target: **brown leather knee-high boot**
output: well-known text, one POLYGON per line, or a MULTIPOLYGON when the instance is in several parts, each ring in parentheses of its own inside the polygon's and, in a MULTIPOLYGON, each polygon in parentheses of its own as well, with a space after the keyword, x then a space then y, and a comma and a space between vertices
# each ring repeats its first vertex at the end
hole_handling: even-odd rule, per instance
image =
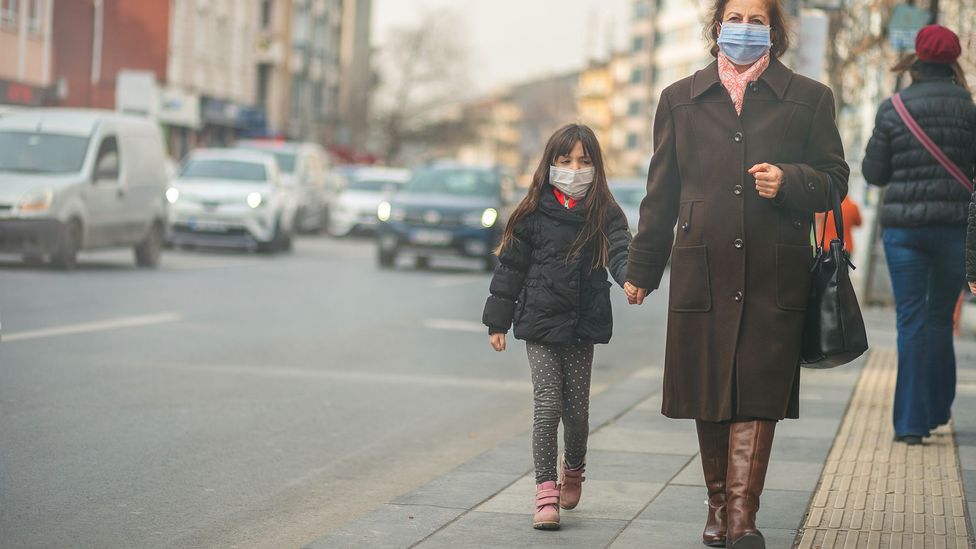
POLYGON ((727 476, 728 514, 728 523, 727 546, 734 549, 765 549, 764 539, 756 526, 756 515, 760 505, 760 497, 762 493, 770 455, 776 422, 768 420, 733 422, 730 427, 728 472, 727 476))
POLYGON ((698 420, 696 424, 705 483, 708 495, 708 512, 705 528, 702 535, 703 543, 711 547, 725 547, 727 533, 726 484, 729 450, 729 424, 709 422, 698 420))

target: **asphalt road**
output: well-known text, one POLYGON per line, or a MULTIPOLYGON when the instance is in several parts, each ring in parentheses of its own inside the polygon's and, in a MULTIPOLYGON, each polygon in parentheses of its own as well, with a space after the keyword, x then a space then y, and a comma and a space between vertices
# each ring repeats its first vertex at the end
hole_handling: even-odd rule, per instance
MULTIPOLYGON (((480 319, 489 277, 458 261, 419 271, 406 264, 391 272, 376 269, 372 241, 304 238, 292 254, 273 257, 230 253, 168 252, 159 271, 137 270, 126 251, 83 254, 80 269, 67 273, 28 267, 0 258, 0 502, 0 547, 299 547, 531 426, 531 392, 523 344, 512 341, 503 355, 490 351, 480 319)), ((662 361, 666 292, 656 292, 641 308, 628 306, 620 288, 614 289, 615 341, 596 350, 594 390, 662 361)))

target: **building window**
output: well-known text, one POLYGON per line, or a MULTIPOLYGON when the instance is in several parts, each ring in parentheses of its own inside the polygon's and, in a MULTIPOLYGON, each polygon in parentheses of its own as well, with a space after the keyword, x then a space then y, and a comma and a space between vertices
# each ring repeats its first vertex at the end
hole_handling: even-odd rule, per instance
POLYGON ((18 19, 18 0, 0 0, 0 24, 9 27, 17 27, 18 19))
POLYGON ((638 116, 640 113, 641 102, 636 100, 629 102, 628 115, 631 116, 638 116))
POLYGON ((634 4, 634 19, 638 20, 643 19, 647 17, 649 13, 649 0, 636 0, 634 4))
POLYGON ((638 134, 634 133, 629 133, 627 136, 627 149, 632 150, 636 150, 639 146, 639 138, 638 134))
POLYGON ((269 30, 272 22, 273 4, 273 0, 261 0, 261 8, 260 25, 262 30, 269 30))
POLYGON ((29 31, 33 33, 41 33, 41 22, 42 0, 29 0, 28 9, 28 18, 27 22, 29 31))
POLYGON ((638 84, 642 83, 643 79, 643 71, 640 69, 633 69, 631 76, 631 84, 638 84))
POLYGON ((633 40, 633 44, 632 48, 634 52, 640 52, 644 50, 645 41, 643 37, 635 37, 633 40))

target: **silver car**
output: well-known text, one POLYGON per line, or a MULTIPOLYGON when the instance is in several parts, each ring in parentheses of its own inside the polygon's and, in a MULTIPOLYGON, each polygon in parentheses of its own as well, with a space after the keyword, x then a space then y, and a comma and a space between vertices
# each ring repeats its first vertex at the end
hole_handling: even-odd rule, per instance
POLYGON ((166 194, 170 207, 168 240, 173 246, 228 247, 270 252, 291 250, 296 207, 295 191, 283 182, 275 157, 268 153, 236 149, 202 149, 191 152, 184 161, 166 194))

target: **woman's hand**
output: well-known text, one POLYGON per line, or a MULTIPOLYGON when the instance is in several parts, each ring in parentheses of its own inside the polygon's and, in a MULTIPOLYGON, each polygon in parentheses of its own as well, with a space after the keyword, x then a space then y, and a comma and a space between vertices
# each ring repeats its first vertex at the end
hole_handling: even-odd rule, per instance
POLYGON ((972 294, 975 295, 976 295, 976 281, 972 282, 968 282, 969 287, 972 294))
POLYGON ((506 348, 506 335, 503 333, 490 334, 489 339, 491 347, 498 352, 503 352, 506 348))
POLYGON ((628 303, 632 305, 636 304, 641 306, 647 294, 646 289, 637 287, 627 280, 624 285, 624 289, 628 299, 628 303))
POLYGON ((756 189, 761 197, 769 199, 774 199, 778 195, 783 183, 784 172, 778 167, 767 163, 761 163, 752 167, 748 172, 756 178, 756 189))

